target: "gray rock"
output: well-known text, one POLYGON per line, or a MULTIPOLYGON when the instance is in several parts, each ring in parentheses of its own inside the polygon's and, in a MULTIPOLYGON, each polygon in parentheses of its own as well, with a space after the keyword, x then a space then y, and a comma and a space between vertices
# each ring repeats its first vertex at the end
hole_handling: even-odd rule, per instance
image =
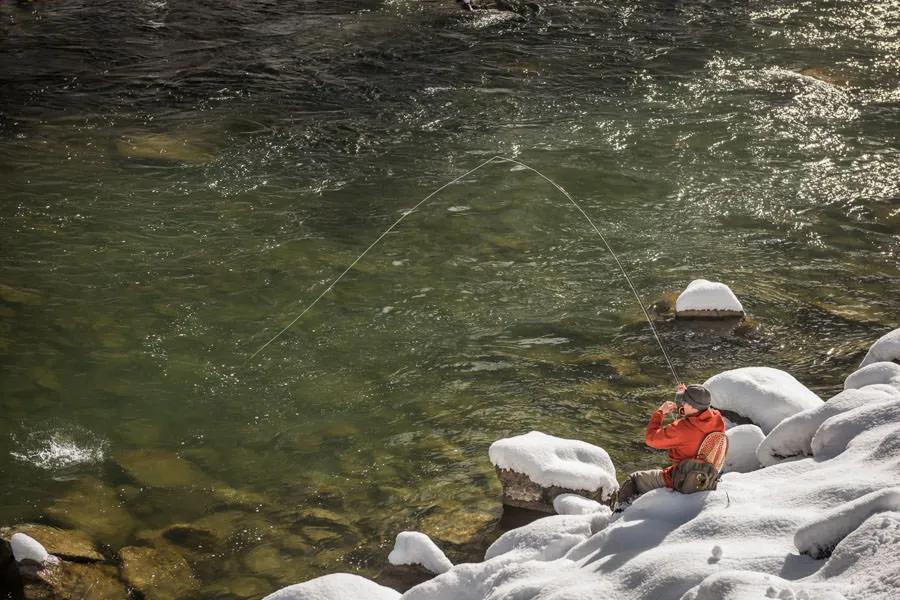
POLYGON ((29 600, 121 600, 129 596, 124 584, 116 577, 115 567, 98 563, 85 564, 61 561, 43 568, 31 567, 20 569, 24 585, 24 599, 29 600))
POLYGON ((129 546, 120 550, 122 578, 145 598, 149 600, 178 600, 190 595, 199 589, 199 583, 187 562, 181 554, 169 548, 129 546))
POLYGON ((66 530, 50 526, 37 524, 22 524, 11 527, 0 528, 0 538, 6 541, 10 540, 13 534, 22 533, 39 541, 49 553, 60 558, 75 562, 98 562, 103 560, 103 556, 96 550, 90 537, 80 531, 66 530))
POLYGON ((592 492, 585 490, 575 490, 556 486, 544 487, 534 482, 526 475, 512 470, 496 468, 497 475, 502 485, 502 501, 504 505, 554 514, 553 501, 557 496, 567 493, 573 493, 596 501, 602 504, 612 507, 613 498, 603 499, 604 490, 600 489, 592 492))

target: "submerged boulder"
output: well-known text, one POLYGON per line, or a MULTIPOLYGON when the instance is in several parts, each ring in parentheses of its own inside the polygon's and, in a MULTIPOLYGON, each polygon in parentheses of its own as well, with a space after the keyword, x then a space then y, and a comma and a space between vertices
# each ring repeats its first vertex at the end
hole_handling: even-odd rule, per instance
POLYGON ((199 583, 190 567, 181 554, 171 549, 160 547, 147 547, 129 546, 120 551, 122 578, 134 589, 148 599, 163 600, 177 600, 186 596, 199 588, 199 583))
POLYGON ((728 286, 722 283, 698 279, 691 282, 675 301, 675 316, 679 319, 725 319, 740 318, 745 315, 743 306, 728 286))
POLYGON ((95 562, 102 561, 103 557, 95 548, 90 538, 82 532, 71 530, 66 530, 50 526, 38 524, 20 524, 12 527, 0 528, 0 538, 10 541, 15 534, 24 534, 40 542, 47 552, 62 559, 77 562, 95 562))
POLYGON ((561 494, 574 493, 605 504, 611 504, 618 487, 615 474, 615 468, 608 454, 602 448, 580 441, 560 438, 533 431, 527 434, 500 440, 491 445, 489 452, 490 459, 495 468, 502 485, 502 500, 505 505, 553 513, 553 500, 561 494))
POLYGON ((148 159, 192 163, 205 163, 214 159, 214 155, 206 149, 186 139, 165 133, 158 133, 154 134, 138 134, 125 136, 115 141, 115 147, 119 154, 127 158, 138 159, 148 159))

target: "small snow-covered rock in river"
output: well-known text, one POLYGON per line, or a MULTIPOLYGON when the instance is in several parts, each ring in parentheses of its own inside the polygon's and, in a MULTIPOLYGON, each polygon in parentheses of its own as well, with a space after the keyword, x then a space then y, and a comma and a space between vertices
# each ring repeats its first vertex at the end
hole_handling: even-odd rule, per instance
POLYGON ((877 340, 870 348, 860 365, 861 368, 877 362, 893 362, 900 363, 900 327, 886 334, 877 340))
POLYGON ((730 411, 747 418, 768 435, 782 420, 801 411, 822 405, 822 400, 814 393, 788 373, 777 369, 766 367, 745 367, 724 372, 710 378, 703 384, 712 394, 712 406, 718 409, 730 411))
POLYGON ((722 473, 731 472, 746 473, 760 468, 760 463, 757 457, 757 448, 765 437, 761 429, 755 425, 747 424, 730 428, 725 432, 728 439, 728 449, 722 469, 722 473))
POLYGON ((728 286, 719 282, 714 282, 702 279, 698 279, 691 282, 676 300, 675 311, 677 318, 729 318, 743 316, 744 312, 743 306, 728 286))
POLYGON ((430 538, 423 533, 412 531, 405 531, 397 535, 394 547, 388 557, 388 561, 393 565, 399 566, 404 565, 418 565, 435 574, 441 574, 453 567, 452 563, 430 538))
POLYGON ((608 507, 594 500, 575 494, 562 494, 553 499, 553 504, 554 510, 561 515, 578 515, 595 513, 609 510, 608 507))
POLYGON ((15 533, 10 540, 11 549, 16 562, 31 561, 35 563, 42 564, 55 561, 55 557, 52 557, 38 541, 22 533, 15 533))
POLYGON ((859 369, 847 377, 844 384, 844 389, 857 389, 872 385, 882 384, 886 384, 900 389, 900 364, 892 362, 881 361, 872 363, 859 369))
POLYGON ((555 437, 536 431, 527 434, 499 440, 490 446, 489 453, 490 460, 496 468, 503 487, 503 504, 548 512, 553 512, 553 498, 564 493, 575 493, 600 502, 611 502, 613 494, 618 488, 614 466, 607 452, 601 448, 581 441, 555 437))
POLYGON ((291 585, 266 596, 263 600, 396 600, 402 597, 400 593, 392 589, 377 584, 365 578, 356 575, 344 573, 336 573, 317 578, 303 583, 291 585))

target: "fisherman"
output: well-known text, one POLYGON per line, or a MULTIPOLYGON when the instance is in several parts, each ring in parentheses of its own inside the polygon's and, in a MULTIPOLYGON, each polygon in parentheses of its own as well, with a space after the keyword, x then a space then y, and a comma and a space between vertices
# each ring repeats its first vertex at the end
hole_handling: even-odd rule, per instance
POLYGON ((664 469, 638 471, 630 474, 619 490, 616 512, 621 511, 638 496, 654 489, 665 487, 673 488, 673 472, 682 461, 695 458, 702 443, 708 434, 715 432, 724 432, 725 428, 724 420, 718 411, 710 407, 711 399, 710 393, 704 386, 693 384, 688 386, 678 385, 675 402, 666 401, 653 413, 646 428, 645 443, 652 448, 668 450, 668 457, 672 464, 664 469), (664 427, 663 422, 666 416, 677 409, 679 417, 664 427))

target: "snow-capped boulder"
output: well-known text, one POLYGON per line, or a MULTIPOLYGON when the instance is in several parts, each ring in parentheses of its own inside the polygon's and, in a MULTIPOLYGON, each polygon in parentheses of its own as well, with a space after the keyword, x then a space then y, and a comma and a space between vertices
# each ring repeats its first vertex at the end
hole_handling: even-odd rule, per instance
POLYGON ((859 369, 847 377, 844 384, 844 389, 858 389, 871 385, 886 384, 900 389, 900 363, 882 361, 869 364, 859 369))
POLYGON ((761 429, 755 425, 746 424, 733 427, 725 431, 728 439, 728 449, 722 469, 722 473, 733 472, 743 473, 753 471, 761 467, 755 451, 765 437, 761 429))
POLYGON ((599 502, 610 503, 614 494, 618 489, 615 468, 607 452, 601 448, 581 441, 555 437, 536 431, 527 434, 499 440, 491 445, 489 452, 490 460, 496 469, 503 488, 503 504, 547 512, 553 512, 553 498, 564 493, 576 493, 599 502))
POLYGON ((608 507, 594 500, 575 494, 562 494, 553 499, 553 507, 557 514, 564 515, 578 515, 595 513, 605 511, 610 511, 608 507))
POLYGON ((760 444, 757 449, 757 458, 762 466, 769 466, 785 460, 813 455, 812 439, 821 425, 827 420, 834 416, 867 404, 875 404, 900 397, 900 392, 889 386, 881 385, 873 385, 860 389, 845 390, 819 406, 794 414, 778 424, 760 444))
POLYGON ((42 565, 48 563, 56 562, 56 558, 49 554, 46 550, 43 545, 33 538, 23 533, 15 533, 10 540, 10 544, 14 559, 20 563, 28 561, 42 565))
POLYGON ((691 282, 676 300, 675 307, 676 318, 730 318, 744 316, 743 306, 728 286, 719 282, 714 282, 702 279, 698 279, 691 282))
POLYGON ((900 363, 900 327, 886 334, 877 340, 870 348, 860 365, 861 368, 876 362, 895 362, 900 363))
POLYGON ((834 457, 845 451, 850 443, 862 432, 886 426, 890 427, 900 421, 900 395, 892 395, 890 400, 872 403, 867 403, 827 419, 816 431, 811 442, 811 449, 814 457, 819 460, 826 460, 834 457))
POLYGON ((777 369, 766 367, 745 367, 724 372, 710 378, 703 384, 712 394, 712 406, 718 409, 733 412, 748 419, 759 427, 766 434, 772 431, 776 425, 786 418, 801 411, 820 406, 823 400, 788 373, 777 369))
MULTIPOLYGON (((513 552, 526 553, 519 559, 540 560, 555 560, 566 554, 571 548, 587 539, 592 533, 590 515, 556 515, 536 520, 529 524, 507 532, 494 542, 486 551, 485 560, 490 560, 501 555, 513 552)), ((607 521, 611 512, 605 506, 607 521)))
POLYGON ((836 507, 798 529, 794 537, 795 545, 799 551, 817 558, 828 556, 838 543, 873 515, 881 512, 900 511, 900 487, 875 491, 836 507))
POLYGON ((320 577, 303 583, 291 585, 266 596, 263 600, 349 600, 353 599, 378 600, 396 600, 402 597, 400 593, 392 589, 377 584, 361 576, 344 573, 336 573, 320 577))
POLYGON ((452 563, 438 546, 425 534, 413 531, 404 531, 397 535, 394 547, 388 557, 388 561, 394 566, 411 565, 418 565, 435 574, 441 574, 453 567, 452 563))

